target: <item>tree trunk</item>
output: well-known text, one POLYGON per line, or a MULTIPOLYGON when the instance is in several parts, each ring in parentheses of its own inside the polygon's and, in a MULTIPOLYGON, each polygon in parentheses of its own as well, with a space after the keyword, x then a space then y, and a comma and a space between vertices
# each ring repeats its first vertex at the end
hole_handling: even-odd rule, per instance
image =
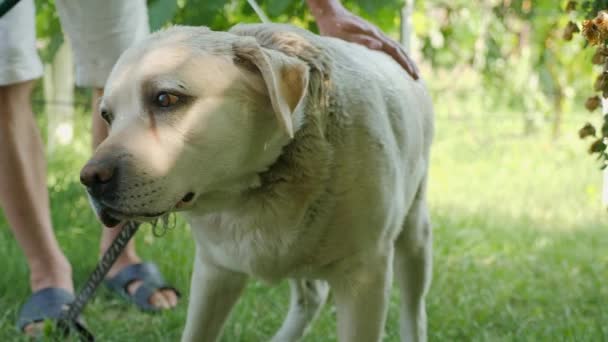
MULTIPOLYGON (((608 168, 607 168, 603 170, 603 181, 602 202, 604 206, 608 208, 608 168)), ((601 96, 602 110, 603 116, 608 115, 608 99, 603 98, 603 96, 601 96)))
MULTIPOLYGON (((519 38, 517 47, 518 57, 525 66, 529 69, 532 63, 531 58, 530 44, 531 24, 528 22, 524 22, 518 36, 519 38)), ((529 136, 537 132, 538 128, 537 123, 537 118, 538 114, 534 105, 534 97, 523 97, 525 110, 523 112, 523 130, 524 136, 529 136)), ((528 88, 529 91, 538 91, 534 85, 539 81, 537 75, 529 75, 521 86, 528 88)))
POLYGON ((555 140, 559 138, 561 134, 562 119, 563 115, 564 97, 564 93, 558 81, 556 84, 556 88, 554 99, 554 104, 553 108, 554 114, 553 120, 552 135, 553 139, 555 140))
POLYGON ((43 81, 43 85, 45 98, 45 112, 47 116, 47 129, 48 135, 47 148, 49 153, 53 152, 57 145, 64 145, 68 144, 73 140, 74 96, 74 72, 71 46, 66 39, 57 52, 52 63, 45 65, 45 73, 43 81))
POLYGON ((475 42, 474 46, 474 50, 473 65, 474 69, 478 71, 482 70, 486 64, 487 43, 489 32, 489 27, 491 22, 492 14, 492 5, 486 2, 482 9, 482 15, 481 24, 479 30, 478 37, 475 42))
MULTIPOLYGON (((560 137, 561 131, 563 111, 565 96, 563 83, 560 79, 559 66, 556 61, 556 58, 552 58, 551 60, 545 62, 548 73, 552 80, 553 86, 553 113, 552 136, 554 140, 558 139, 560 137)), ((551 49, 547 49, 548 53, 554 53, 551 49)), ((553 38, 549 37, 546 41, 553 38)))

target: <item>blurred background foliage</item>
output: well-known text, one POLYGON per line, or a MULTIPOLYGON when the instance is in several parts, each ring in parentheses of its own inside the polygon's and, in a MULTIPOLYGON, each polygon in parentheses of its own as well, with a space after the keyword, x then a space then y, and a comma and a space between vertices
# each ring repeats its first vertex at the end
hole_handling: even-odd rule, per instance
MULTIPOLYGON (((563 114, 572 112, 574 103, 582 105, 591 88, 593 80, 593 66, 590 62, 594 51, 583 49, 585 42, 578 34, 571 43, 563 39, 564 29, 569 21, 589 15, 598 8, 606 8, 606 0, 582 1, 578 11, 566 12, 567 1, 545 0, 482 0, 473 2, 464 0, 415 0, 412 14, 413 34, 412 54, 422 68, 436 94, 442 94, 437 109, 452 108, 456 102, 464 108, 451 116, 492 115, 504 108, 519 114, 523 134, 532 134, 545 124, 550 125, 555 138, 560 137, 563 114)), ((260 22, 252 7, 244 0, 149 0, 150 25, 153 31, 171 24, 204 25, 216 30, 224 30, 240 22, 260 22)), ((395 38, 399 38, 402 10, 405 0, 344 0, 344 5, 353 12, 371 21, 395 38)), ((303 0, 259 0, 259 4, 273 22, 290 23, 318 32, 315 22, 303 0)), ((37 0, 37 28, 44 60, 51 60, 63 40, 53 1, 37 0)))

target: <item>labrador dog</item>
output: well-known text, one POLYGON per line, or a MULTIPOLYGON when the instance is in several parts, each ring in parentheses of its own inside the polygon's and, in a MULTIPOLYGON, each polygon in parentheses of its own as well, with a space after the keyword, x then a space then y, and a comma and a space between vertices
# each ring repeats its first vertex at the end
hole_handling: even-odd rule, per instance
POLYGON ((337 311, 339 341, 378 341, 382 337, 393 278, 397 279, 401 299, 400 330, 403 341, 424 341, 426 337, 425 297, 431 278, 431 230, 426 200, 426 185, 433 128, 432 104, 423 82, 414 80, 388 55, 336 39, 323 37, 287 25, 239 25, 226 32, 216 32, 200 27, 174 27, 155 34, 123 53, 106 83, 100 111, 111 132, 80 173, 102 222, 111 227, 125 220, 150 221, 174 211, 183 211, 192 229, 196 251, 183 341, 215 341, 250 276, 271 283, 290 278, 291 300, 288 315, 273 341, 295 341, 302 337, 332 289, 337 311))

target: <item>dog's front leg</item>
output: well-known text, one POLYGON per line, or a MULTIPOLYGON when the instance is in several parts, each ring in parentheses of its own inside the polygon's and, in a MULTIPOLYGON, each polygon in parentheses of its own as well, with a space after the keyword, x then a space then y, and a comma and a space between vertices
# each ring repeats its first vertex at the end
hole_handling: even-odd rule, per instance
POLYGON ((330 285, 334 294, 337 311, 339 340, 343 342, 376 342, 381 340, 386 319, 392 280, 392 266, 393 252, 391 248, 388 255, 372 261, 368 259, 364 261, 366 266, 339 276, 330 281, 330 285))
POLYGON ((182 341, 202 342, 207 341, 216 341, 221 333, 223 325, 231 309, 239 297, 246 283, 247 277, 243 274, 234 272, 215 265, 202 259, 197 249, 193 273, 191 281, 189 305, 186 326, 182 335, 182 341))

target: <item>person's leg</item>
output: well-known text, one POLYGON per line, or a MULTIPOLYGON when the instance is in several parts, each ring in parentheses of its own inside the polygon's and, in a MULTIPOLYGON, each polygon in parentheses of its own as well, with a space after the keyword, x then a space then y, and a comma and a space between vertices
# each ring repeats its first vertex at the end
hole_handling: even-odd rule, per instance
POLYGON ((12 231, 23 250, 30 268, 30 284, 33 292, 48 287, 59 287, 73 292, 70 265, 60 249, 52 229, 49 205, 49 198, 46 183, 46 165, 43 144, 32 111, 30 96, 34 81, 25 81, 14 85, 0 86, 0 202, 12 231))
MULTIPOLYGON (((99 100, 103 92, 101 89, 94 89, 93 93, 92 108, 92 141, 94 150, 107 136, 107 126, 99 114, 98 108, 99 100)), ((137 254, 135 248, 134 240, 130 241, 125 250, 116 261, 109 272, 108 276, 112 277, 122 270, 124 267, 141 262, 141 260, 137 254)), ((155 292, 150 299, 150 303, 157 307, 166 309, 176 306, 178 298, 175 292, 170 289, 166 289, 155 292)), ((111 244, 114 238, 119 234, 121 227, 115 228, 104 228, 102 233, 101 246, 101 251, 104 252, 111 244)), ((129 286, 129 291, 132 295, 141 285, 142 281, 134 281, 129 286)))
MULTIPOLYGON (((70 264, 60 249, 53 232, 49 207, 49 197, 46 182, 46 164, 42 140, 31 107, 31 93, 36 79, 42 75, 42 65, 36 51, 35 34, 35 13, 33 0, 23 0, 0 19, 0 88, 0 206, 3 210, 9 225, 25 255, 30 271, 30 285, 33 292, 48 288, 60 288, 73 294, 70 264)), ((40 325, 30 324, 25 327, 27 333, 34 333, 40 325)))

